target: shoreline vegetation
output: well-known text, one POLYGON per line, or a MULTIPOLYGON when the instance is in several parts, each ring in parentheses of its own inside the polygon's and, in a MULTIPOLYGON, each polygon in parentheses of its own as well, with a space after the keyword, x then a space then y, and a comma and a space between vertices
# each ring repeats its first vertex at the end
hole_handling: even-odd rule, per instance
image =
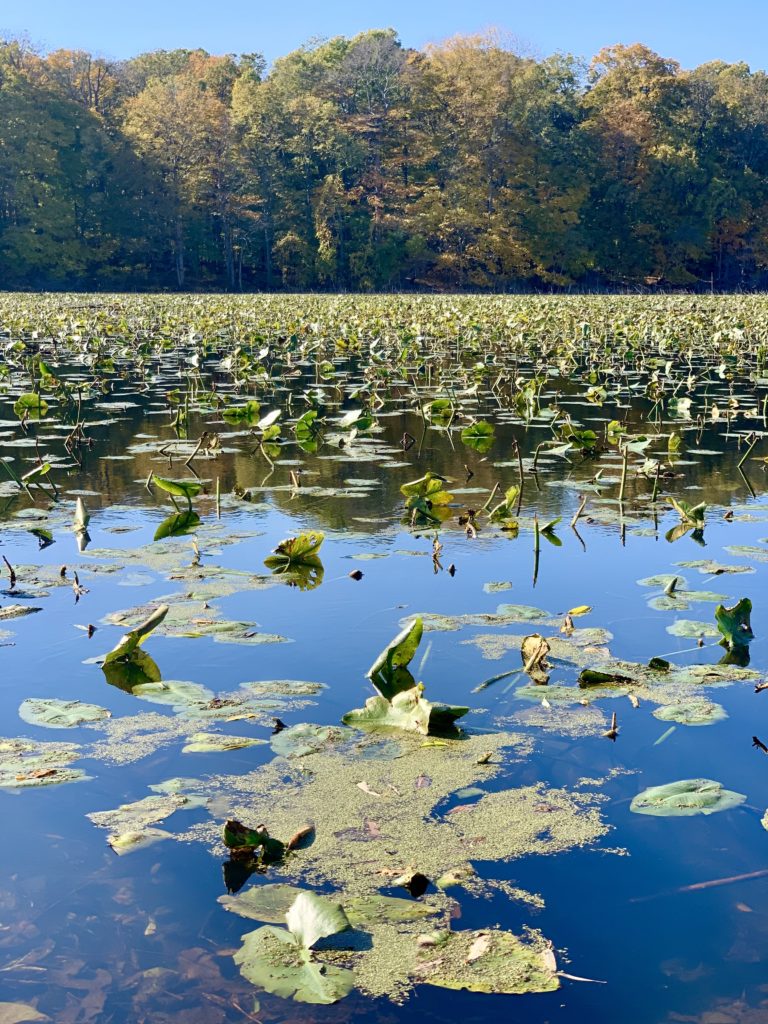
POLYGON ((259 52, 217 56, 201 50, 156 51, 114 62, 77 49, 40 53, 24 39, 0 39, 0 287, 11 290, 378 292, 747 291, 768 288, 768 246, 764 226, 768 202, 768 76, 741 63, 711 62, 690 70, 642 45, 609 46, 587 63, 563 53, 539 59, 517 53, 499 34, 453 38, 420 51, 403 48, 394 29, 377 30, 312 43, 278 59, 269 69, 259 52))

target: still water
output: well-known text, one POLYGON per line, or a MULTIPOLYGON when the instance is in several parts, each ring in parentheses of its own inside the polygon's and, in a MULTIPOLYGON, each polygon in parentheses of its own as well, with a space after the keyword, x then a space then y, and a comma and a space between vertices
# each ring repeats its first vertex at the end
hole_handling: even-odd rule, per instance
MULTIPOLYGON (((0 863, 0 1000, 29 1004, 56 1022, 340 1021, 364 1015, 382 1022, 485 1020, 500 1013, 520 1021, 726 1022, 768 1020, 765 962, 768 945, 768 836, 760 821, 768 805, 768 760, 751 739, 768 739, 767 693, 754 693, 767 670, 768 489, 759 447, 742 469, 729 418, 647 422, 652 402, 588 404, 566 380, 552 376, 541 397, 560 392, 560 408, 601 435, 615 418, 664 438, 647 452, 663 453, 672 428, 684 439, 665 489, 707 509, 703 538, 664 536, 680 520, 666 503, 650 504, 654 477, 641 474, 644 455, 633 454, 623 504, 616 502, 622 459, 616 446, 600 455, 541 456, 536 475, 530 472, 531 453, 552 434, 547 416, 521 417, 482 400, 478 410, 496 426, 493 444, 483 453, 463 444, 454 431, 428 429, 405 388, 394 389, 373 430, 307 453, 287 438, 269 461, 251 429, 193 409, 181 443, 164 392, 179 381, 170 362, 147 391, 117 377, 84 415, 88 440, 71 459, 61 442, 70 430, 53 413, 22 430, 12 408, 20 386, 0 402, 0 454, 22 471, 49 459, 60 500, 7 483, 0 493, 0 553, 17 572, 13 591, 5 569, 0 607, 29 604, 42 610, 1 623, 0 700, 4 737, 80 744, 87 781, 0 790, 3 830, 0 863), (213 636, 151 636, 144 645, 166 680, 194 681, 216 694, 236 692, 244 681, 305 680, 327 687, 304 703, 287 700, 273 713, 289 726, 302 722, 333 725, 373 693, 365 670, 409 615, 494 614, 501 603, 536 607, 558 621, 579 605, 592 608, 577 624, 609 631, 611 654, 641 665, 658 656, 680 666, 714 664, 724 655, 716 637, 676 636, 667 631, 679 619, 714 623, 712 601, 651 607, 665 587, 637 581, 662 574, 679 575, 690 589, 754 602, 749 667, 761 675, 706 692, 728 715, 704 728, 658 720, 646 699, 635 708, 625 692, 593 700, 602 718, 580 729, 567 727, 566 714, 517 693, 526 681, 516 673, 475 692, 484 679, 522 668, 519 650, 472 639, 535 632, 558 636, 558 626, 492 623, 426 631, 417 661, 429 698, 472 708, 460 724, 481 735, 504 728, 533 737, 531 755, 505 764, 486 787, 498 791, 538 783, 572 790, 588 778, 605 798, 598 809, 609 831, 592 843, 560 853, 475 863, 478 873, 541 896, 542 907, 512 899, 507 891, 455 893, 454 925, 463 929, 539 929, 554 945, 559 969, 582 980, 563 979, 555 992, 516 996, 448 990, 419 983, 401 1003, 353 992, 334 1006, 308 1006, 264 993, 242 977, 233 959, 242 935, 257 925, 225 910, 216 900, 232 886, 221 850, 202 841, 166 841, 117 857, 88 815, 142 799, 163 779, 248 774, 274 758, 267 744, 214 753, 184 753, 181 733, 144 748, 134 733, 115 734, 108 757, 98 755, 105 723, 55 730, 20 721, 18 707, 25 698, 78 699, 110 710, 107 726, 140 713, 174 717, 173 707, 149 704, 108 681, 94 658, 111 650, 124 630, 104 617, 193 589, 196 568, 204 582, 221 582, 221 569, 268 577, 263 561, 282 539, 307 531, 324 531, 322 582, 313 588, 231 584, 222 596, 191 598, 189 613, 204 619, 211 613, 284 642, 226 643, 213 636), (731 811, 687 817, 654 817, 630 812, 630 802, 645 787, 694 778, 714 779, 746 799, 731 811), (151 558, 154 532, 174 507, 147 476, 193 479, 185 459, 204 430, 219 435, 220 446, 191 463, 204 488, 193 504, 202 522, 193 535, 156 542, 162 558, 151 558), (449 479, 453 501, 441 530, 439 565, 433 561, 434 528, 412 526, 399 487, 431 470, 449 479), (515 441, 527 461, 517 534, 485 526, 471 537, 458 517, 519 480, 515 441), (554 531, 560 545, 542 539, 536 583, 531 516, 543 523, 562 517, 554 531), (71 525, 77 495, 88 505, 90 541, 81 552, 71 525), (706 574, 678 563, 699 559, 754 569, 749 573, 706 574), (568 525, 584 493, 588 504, 574 531, 568 525), (603 735, 615 710, 619 734, 613 742, 603 735), (759 549, 759 557, 728 549, 745 544, 759 549), (42 545, 35 528, 49 531, 53 542, 42 545), (75 571, 85 594, 71 587, 75 571)), ((188 727, 270 740, 270 728, 258 717, 188 727)), ((200 805, 157 825, 173 834, 190 833, 217 814, 200 805)), ((726 404, 735 387, 716 380, 707 386, 707 401, 726 404)), ((576 672, 556 662, 548 686, 574 682, 576 672)), ((246 887, 271 882, 269 870, 242 880, 246 887)), ((286 383, 274 407, 300 386, 286 383)))

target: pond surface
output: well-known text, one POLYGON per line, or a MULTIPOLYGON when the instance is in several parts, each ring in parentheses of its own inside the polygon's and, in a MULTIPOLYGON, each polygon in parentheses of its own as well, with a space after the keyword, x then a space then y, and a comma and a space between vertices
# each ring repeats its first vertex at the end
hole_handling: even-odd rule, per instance
POLYGON ((2 1009, 18 1002, 57 1022, 337 1021, 363 1015, 386 1022, 476 1020, 511 1012, 517 1021, 763 1021, 768 910, 766 750, 752 739, 768 742, 766 612, 768 532, 764 397, 758 350, 739 343, 689 359, 652 341, 629 362, 623 345, 541 355, 498 343, 494 360, 415 348, 400 360, 335 349, 333 339, 314 349, 280 331, 240 347, 163 328, 140 355, 131 349, 129 309, 118 345, 71 330, 59 339, 9 325, 0 408, 0 456, 11 469, 0 485, 0 696, 4 840, 0 852, 0 1021, 43 1019, 2 1009), (312 954, 322 976, 352 969, 352 991, 333 1005, 309 1005, 265 990, 238 968, 242 936, 283 916, 240 916, 219 900, 278 882, 329 894, 345 907, 369 892, 412 901, 424 916, 355 926, 358 949, 312 954), (376 693, 365 672, 382 649, 419 615, 425 630, 409 668, 427 700, 470 708, 447 735, 341 726, 343 716, 376 693), (445 987, 445 977, 479 970, 496 928, 524 939, 548 967, 546 990, 512 995, 445 987), (651 786, 711 779, 740 798, 696 814, 639 814, 636 797, 651 786), (310 824, 315 832, 275 864, 229 855, 219 836, 231 816, 282 839, 310 824), (171 610, 136 658, 100 665, 124 634, 165 603, 171 610), (751 599, 753 640, 721 647, 714 609, 751 599), (281 540, 323 532, 318 564, 264 566, 281 540), (95 705, 96 720, 56 729, 41 723, 39 699, 95 705), (150 477, 200 483, 186 533, 173 534, 173 498, 150 477), (445 504, 412 502, 400 488, 430 472, 444 479, 445 504), (98 815, 152 796, 178 802, 154 814, 98 815), (445 931, 473 933, 458 968, 444 951, 445 931), (524 636, 548 638, 545 667, 520 654, 524 636), (200 750, 198 733, 242 738, 234 749, 200 750), (282 736, 311 722, 306 756, 282 736), (469 866, 476 873, 446 888, 444 873, 469 866), (577 685, 583 670, 606 673, 601 685, 577 685), (250 400, 262 407, 249 416, 223 412, 250 400), (18 399, 38 391, 48 404, 44 411, 18 399), (263 418, 280 409, 276 433, 263 418))

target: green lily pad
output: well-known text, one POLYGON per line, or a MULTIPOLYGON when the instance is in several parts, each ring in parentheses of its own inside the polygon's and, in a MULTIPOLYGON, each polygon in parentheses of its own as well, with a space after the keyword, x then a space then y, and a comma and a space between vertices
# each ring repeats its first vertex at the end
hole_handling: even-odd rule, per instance
POLYGON ((39 394, 30 392, 21 395, 14 404, 13 408, 15 413, 20 419, 26 416, 32 419, 39 419, 45 417, 48 412, 48 403, 39 394))
POLYGON ((282 883, 254 885, 248 889, 233 895, 221 895, 217 901, 227 910, 243 917, 270 924, 284 924, 289 910, 300 893, 309 891, 299 887, 282 883))
POLYGON ((0 607, 0 621, 21 617, 41 611, 41 607, 36 607, 25 605, 13 604, 0 607))
POLYGON ((267 925, 243 936, 243 947, 234 954, 234 961, 248 980, 268 992, 300 1002, 319 1004, 330 1004, 347 995, 355 984, 353 971, 337 967, 331 963, 316 962, 311 950, 320 940, 348 930, 350 923, 341 905, 309 891, 299 891, 285 916, 287 930, 267 925))
POLYGON ((23 788, 53 785, 77 781, 86 781, 90 778, 83 770, 70 767, 71 762, 81 756, 78 748, 75 744, 41 743, 24 739, 0 739, 0 788, 23 788))
POLYGON ((719 782, 703 779, 690 779, 648 788, 635 796, 630 805, 630 811, 641 814, 663 816, 690 816, 698 814, 707 815, 739 806, 747 799, 744 795, 725 789, 719 782))
POLYGON ((192 682, 173 680, 163 680, 155 682, 141 683, 133 687, 132 692, 134 696, 152 703, 182 709, 204 705, 211 701, 215 694, 200 684, 192 682))
POLYGON ((706 575, 737 574, 750 573, 754 573, 755 569, 751 566, 733 565, 728 565, 709 559, 684 561, 677 563, 680 567, 697 569, 699 573, 706 575))
POLYGON ((696 639, 700 637, 716 637, 720 635, 718 629, 710 623, 701 621, 684 619, 679 619, 665 628, 670 635, 692 639, 696 639))
POLYGON ((160 829, 146 828, 146 829, 127 832, 108 836, 107 840, 108 844, 117 855, 121 856, 138 851, 161 841, 174 838, 172 834, 160 829))
POLYGON ((722 635, 726 644, 730 647, 743 647, 748 645, 754 637, 750 621, 752 602, 747 598, 742 598, 737 604, 730 608, 726 608, 722 605, 718 605, 715 610, 715 618, 718 630, 722 635))
POLYGON ((452 728, 455 721, 468 713, 469 708, 444 705, 434 705, 423 697, 423 690, 419 685, 410 689, 397 693, 390 701, 381 696, 375 696, 368 699, 364 708, 351 711, 344 715, 342 720, 346 725, 368 729, 399 729, 424 735, 443 732, 452 728))
POLYGON ((212 733, 198 732, 188 738, 187 742, 182 748, 182 753, 198 753, 221 752, 236 750, 258 745, 265 745, 267 741, 259 738, 236 736, 212 733))
POLYGON ((654 709, 653 715, 659 720, 692 726, 705 726, 724 720, 729 716, 722 706, 703 698, 694 697, 654 709))
POLYGON ((308 950, 302 948, 291 933, 284 929, 266 925, 242 936, 243 945, 234 955, 234 960, 247 980, 266 992, 299 1002, 313 1004, 332 1004, 348 995, 353 990, 355 977, 353 971, 330 964, 315 962, 308 950))
POLYGON ((337 727, 317 725, 310 723, 300 723, 277 732, 271 739, 272 750, 279 756, 290 758, 297 758, 321 751, 333 746, 346 737, 345 732, 337 727))
POLYGON ((66 701, 53 698, 46 699, 27 698, 19 707, 19 717, 27 723, 48 728, 71 728, 86 723, 98 721, 111 716, 111 712, 103 707, 74 700, 66 701))

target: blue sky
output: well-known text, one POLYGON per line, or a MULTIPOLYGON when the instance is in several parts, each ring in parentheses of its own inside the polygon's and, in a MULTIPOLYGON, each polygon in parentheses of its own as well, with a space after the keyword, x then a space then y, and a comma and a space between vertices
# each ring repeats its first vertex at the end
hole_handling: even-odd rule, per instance
POLYGON ((44 48, 83 48, 117 59, 150 49, 201 46, 213 53, 261 51, 270 61, 316 36, 350 35, 369 27, 395 27, 405 45, 418 47, 456 33, 475 32, 494 25, 507 31, 538 56, 560 50, 589 57, 604 45, 641 41, 688 67, 714 59, 744 60, 754 68, 768 68, 768 0, 579 0, 391 0, 369 6, 357 0, 291 0, 282 3, 271 0, 227 0, 213 4, 208 0, 131 0, 127 3, 95 0, 0 0, 0 32, 15 34, 25 31, 44 48))

